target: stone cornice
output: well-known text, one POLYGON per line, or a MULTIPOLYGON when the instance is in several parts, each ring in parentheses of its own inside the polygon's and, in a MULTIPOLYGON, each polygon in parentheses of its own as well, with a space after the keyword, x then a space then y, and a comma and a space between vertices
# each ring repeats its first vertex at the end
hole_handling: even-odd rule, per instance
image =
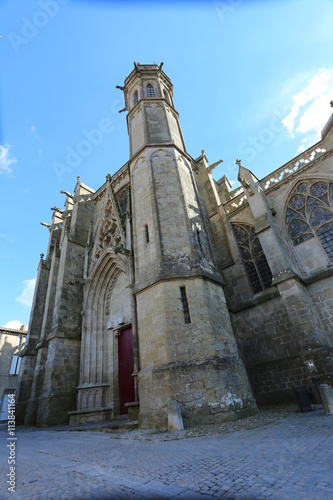
POLYGON ((159 149, 172 148, 176 150, 182 155, 189 161, 192 166, 195 162, 191 156, 186 152, 179 147, 179 146, 172 142, 167 142, 169 143, 164 143, 158 144, 154 143, 150 144, 147 144, 140 149, 129 161, 128 163, 129 165, 137 159, 142 154, 145 149, 159 149))
POLYGON ((25 336, 26 337, 28 332, 26 331, 22 331, 14 329, 12 329, 4 327, 0 327, 0 335, 4 334, 5 335, 21 336, 25 336))

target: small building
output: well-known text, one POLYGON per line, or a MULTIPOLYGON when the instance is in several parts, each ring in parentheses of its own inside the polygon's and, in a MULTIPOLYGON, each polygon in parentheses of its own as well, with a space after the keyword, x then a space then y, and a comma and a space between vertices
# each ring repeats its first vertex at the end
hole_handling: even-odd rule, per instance
POLYGON ((18 388, 18 378, 21 362, 21 358, 19 355, 25 344, 27 335, 26 326, 23 324, 19 330, 4 327, 0 327, 0 421, 6 421, 8 418, 8 396, 11 394, 15 394, 18 388))

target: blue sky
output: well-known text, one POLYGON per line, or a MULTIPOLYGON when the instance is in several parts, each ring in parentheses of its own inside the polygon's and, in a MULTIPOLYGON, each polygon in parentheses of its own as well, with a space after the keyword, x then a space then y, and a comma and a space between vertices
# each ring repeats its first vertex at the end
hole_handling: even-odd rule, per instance
POLYGON ((262 178, 319 140, 321 130, 332 112, 329 103, 333 98, 333 58, 332 1, 319 0, 315 3, 305 0, 256 1, 224 0, 208 2, 192 1, 184 2, 120 2, 103 0, 3 0, 0 4, 0 64, 0 325, 14 326, 29 321, 31 299, 40 253, 47 251, 48 229, 40 225, 40 221, 51 222, 51 206, 63 207, 65 199, 60 190, 73 191, 78 174, 84 183, 96 189, 104 182, 107 173, 114 174, 128 159, 128 140, 125 115, 117 112, 124 106, 121 92, 116 89, 133 69, 133 60, 142 63, 164 62, 164 70, 174 83, 174 99, 189 154, 196 159, 204 148, 210 162, 225 160, 213 173, 217 179, 225 174, 234 183, 237 177, 236 159, 262 178), (66 163, 66 155, 77 148, 91 130, 99 128, 105 119, 112 122, 99 143, 92 146, 85 156, 79 156, 75 165, 66 163))

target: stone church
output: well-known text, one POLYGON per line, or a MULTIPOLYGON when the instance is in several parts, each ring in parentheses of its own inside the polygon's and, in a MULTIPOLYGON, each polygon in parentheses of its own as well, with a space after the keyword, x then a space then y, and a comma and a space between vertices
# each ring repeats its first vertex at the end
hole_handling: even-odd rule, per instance
POLYGON ((62 423, 79 423, 115 419, 128 413, 130 418, 138 418, 141 428, 167 428, 169 405, 176 402, 186 426, 236 419, 255 413, 259 404, 291 400, 295 386, 308 385, 313 373, 329 384, 333 373, 332 345, 333 300, 333 114, 323 131, 320 142, 261 180, 238 161, 240 188, 232 189, 226 177, 216 181, 211 174, 218 162, 210 165, 204 153, 194 160, 187 151, 173 99, 173 85, 160 64, 135 64, 123 87, 130 149, 129 160, 96 191, 78 180, 73 194, 63 190, 66 197, 64 209, 54 208, 46 257, 41 256, 26 345, 22 359, 17 407, 18 420, 28 425, 45 426, 62 423))

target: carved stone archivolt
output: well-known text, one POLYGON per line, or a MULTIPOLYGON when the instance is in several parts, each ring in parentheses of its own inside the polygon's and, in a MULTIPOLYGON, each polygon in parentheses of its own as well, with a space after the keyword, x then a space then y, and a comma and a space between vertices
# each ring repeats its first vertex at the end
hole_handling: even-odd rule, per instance
POLYGON ((118 278, 122 271, 120 269, 116 269, 113 274, 106 297, 105 307, 104 310, 106 315, 108 316, 110 313, 110 301, 113 290, 116 282, 118 278))

